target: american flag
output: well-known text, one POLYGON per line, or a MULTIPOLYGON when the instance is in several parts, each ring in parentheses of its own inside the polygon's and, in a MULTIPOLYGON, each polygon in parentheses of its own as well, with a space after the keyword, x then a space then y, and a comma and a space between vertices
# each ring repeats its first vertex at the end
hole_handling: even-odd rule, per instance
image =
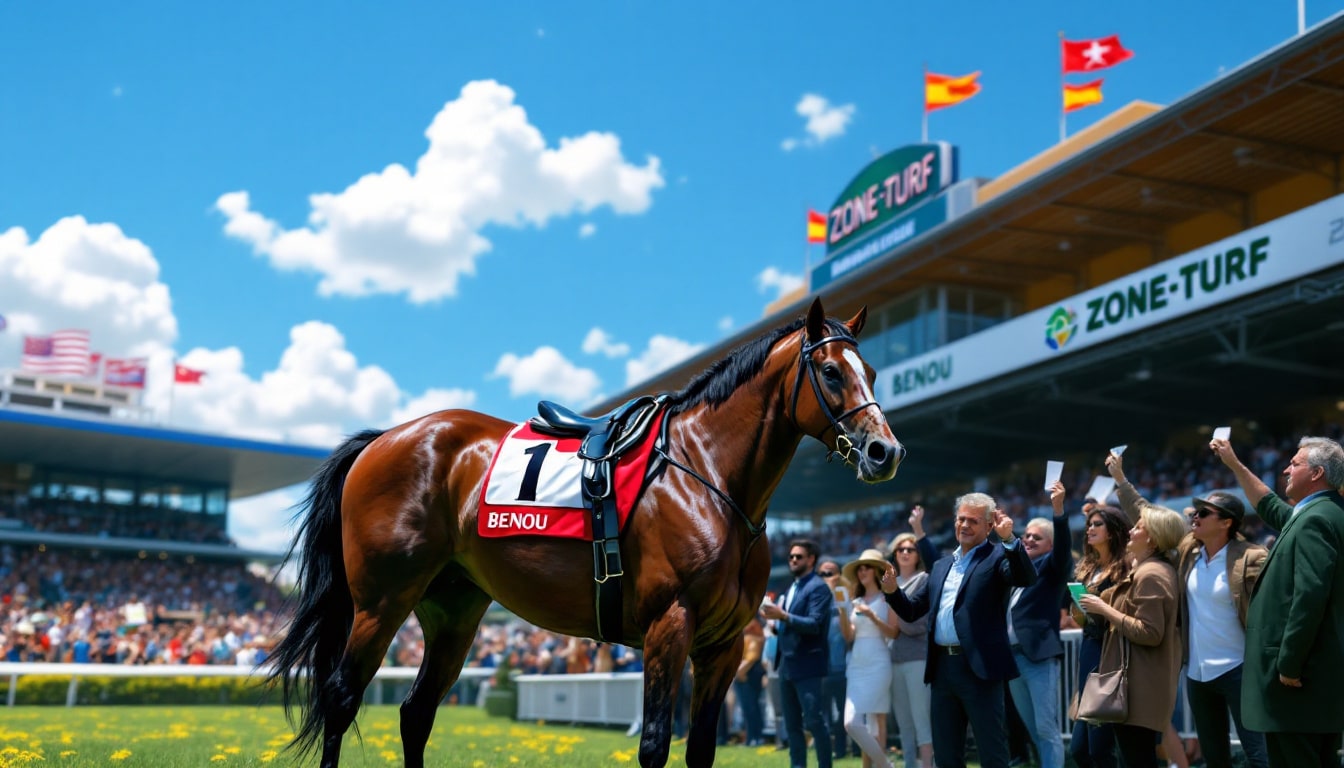
POLYGON ((89 331, 85 330, 62 330, 45 337, 25 336, 21 365, 22 370, 53 375, 90 376, 95 366, 90 351, 89 331))

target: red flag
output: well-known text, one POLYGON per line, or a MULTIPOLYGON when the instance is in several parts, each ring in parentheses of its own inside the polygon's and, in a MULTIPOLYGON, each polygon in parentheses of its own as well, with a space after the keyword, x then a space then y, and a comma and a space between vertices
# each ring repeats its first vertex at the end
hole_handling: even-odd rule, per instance
POLYGON ((1117 34, 1108 37, 1078 41, 1062 40, 1063 73, 1086 73, 1110 67, 1127 60, 1133 56, 1133 51, 1123 48, 1117 34))
POLYGON ((189 368, 180 364, 175 364, 174 369, 174 382, 178 384, 198 384, 202 383, 202 379, 206 372, 202 370, 198 370, 189 368))
POLYGON ((117 359, 109 358, 105 362, 104 382, 109 385, 144 389, 147 370, 147 358, 117 359))
POLYGON ((827 229, 827 219, 826 215, 813 210, 809 209, 808 213, 807 234, 807 243, 822 243, 826 241, 827 229))

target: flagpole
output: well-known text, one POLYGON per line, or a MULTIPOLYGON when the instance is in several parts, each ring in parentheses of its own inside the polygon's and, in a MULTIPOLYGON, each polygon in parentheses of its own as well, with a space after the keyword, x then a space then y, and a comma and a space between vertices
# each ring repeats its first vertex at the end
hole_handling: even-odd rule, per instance
POLYGON ((921 87, 924 92, 924 99, 922 100, 921 119, 921 143, 928 144, 928 98, 927 94, 928 84, 927 76, 928 72, 927 63, 923 62, 923 82, 921 87))
POLYGON ((1306 28, 1305 15, 1305 0, 1298 0, 1297 6, 1298 8, 1298 34, 1300 35, 1304 33, 1306 28))
POLYGON ((1060 76, 1059 103, 1060 105, 1059 140, 1062 144, 1066 139, 1067 134, 1066 121, 1066 114, 1064 103, 1064 93, 1066 83, 1064 73, 1065 68, 1064 63, 1064 33, 1061 29, 1058 33, 1061 57, 1060 76))

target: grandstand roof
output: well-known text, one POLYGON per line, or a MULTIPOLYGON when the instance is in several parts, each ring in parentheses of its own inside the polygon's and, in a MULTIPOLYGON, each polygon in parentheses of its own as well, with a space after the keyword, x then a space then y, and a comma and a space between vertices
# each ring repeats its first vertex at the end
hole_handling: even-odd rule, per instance
MULTIPOLYGON (((1299 208, 1344 189, 1344 17, 1343 13, 1273 49, 1205 87, 991 197, 961 217, 910 242, 893 255, 874 260, 818 290, 830 314, 846 318, 862 305, 877 306, 920 286, 939 282, 1021 294, 1040 281, 1058 277, 1081 289, 1103 283, 1093 271, 1097 259, 1129 244, 1149 249, 1155 262, 1178 254, 1160 252, 1171 228, 1211 213, 1242 229, 1291 212, 1256 210, 1255 195, 1295 179, 1314 178, 1322 192, 1295 205, 1299 208)), ((1300 400, 1338 395, 1344 380, 1337 354, 1344 318, 1344 264, 1333 262, 1319 275, 1122 339, 903 409, 891 417, 893 429, 912 451, 896 485, 932 481, 1055 451, 1150 439, 1161 440, 1175 426, 1243 414, 1276 396, 1300 400)), ((824 465, 822 448, 809 439, 776 494, 772 513, 788 514, 890 501, 890 486, 863 487, 846 468, 824 465)), ((805 311, 810 294, 640 386, 637 391, 671 391, 738 345, 805 311)), ((637 392, 631 391, 594 408, 604 410, 637 392)))
POLYGON ((304 482, 331 451, 324 448, 266 442, 145 426, 134 423, 65 417, 0 408, 0 463, 30 464, 158 479, 167 481, 228 484, 231 498, 242 498, 304 482))

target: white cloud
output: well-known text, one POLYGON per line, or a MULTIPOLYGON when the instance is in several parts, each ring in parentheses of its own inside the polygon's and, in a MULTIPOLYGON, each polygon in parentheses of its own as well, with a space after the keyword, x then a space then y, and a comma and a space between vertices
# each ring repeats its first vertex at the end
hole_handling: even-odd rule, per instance
POLYGON ((758 292, 765 292, 773 289, 776 293, 773 300, 777 300, 801 287, 804 283, 803 278, 798 275, 783 272, 771 265, 757 275, 756 280, 758 292))
POLYGON ((599 327, 594 327, 588 332, 582 343, 582 351, 588 354, 602 354, 609 358, 623 357, 629 354, 630 348, 628 344, 615 342, 613 337, 599 327))
POLYGON ((650 340, 644 351, 637 357, 626 361, 626 386, 630 387, 644 381, 692 356, 704 348, 705 344, 695 344, 664 335, 655 335, 650 340))
MULTIPOLYGON (((438 409, 473 406, 477 393, 463 389, 430 389, 418 394, 404 393, 386 371, 376 365, 360 364, 335 326, 314 320, 291 328, 289 343, 276 364, 256 378, 245 372, 243 351, 235 347, 177 352, 178 328, 167 285, 159 281, 160 267, 150 247, 109 223, 91 223, 77 215, 59 220, 34 240, 19 226, 0 232, 0 306, 10 327, 0 335, 0 368, 18 368, 23 336, 67 328, 89 328, 93 349, 111 357, 147 356, 149 368, 143 402, 152 423, 208 432, 331 447, 356 429, 390 427, 438 409), (172 385, 174 360, 207 373, 199 385, 172 385)), ((241 546, 277 551, 289 543, 287 508, 297 501, 302 489, 288 489, 231 504, 233 535, 241 546)))
POLYGON ((724 316, 717 322, 717 329, 723 332, 727 332, 733 329, 735 324, 734 319, 730 316, 724 316))
POLYGON ((509 379, 510 394, 514 397, 530 394, 557 398, 567 405, 579 407, 591 401, 601 385, 601 381, 594 371, 576 366, 553 347, 543 345, 524 358, 508 352, 500 358, 492 375, 509 379))
POLYGON ((811 93, 803 95, 795 107, 796 114, 806 118, 804 129, 807 135, 801 140, 793 138, 786 139, 781 142, 781 148, 787 152, 802 146, 816 146, 844 134, 846 129, 856 110, 854 104, 833 105, 823 96, 811 93))
POLYGON ((476 260, 493 246, 481 233, 487 226, 543 226, 552 219, 591 211, 604 205, 621 214, 640 214, 650 207, 652 190, 665 186, 658 157, 649 156, 642 166, 625 161, 617 135, 592 131, 576 137, 564 137, 552 148, 515 100, 515 91, 494 81, 474 81, 463 87, 458 98, 445 104, 425 133, 430 145, 412 170, 394 162, 380 171, 368 173, 339 193, 312 194, 307 225, 289 230, 251 208, 250 194, 242 190, 221 195, 215 207, 226 216, 225 233, 248 243, 277 269, 314 271, 322 276, 317 290, 323 295, 405 294, 411 302, 422 303, 457 294, 459 276, 475 274, 476 260))
POLYGON ((41 335, 65 328, 90 329, 93 351, 112 357, 144 356, 167 361, 178 332, 168 286, 160 281, 159 264, 146 244, 125 234, 116 224, 90 223, 80 215, 60 219, 32 241, 24 229, 16 226, 0 234, 0 304, 10 328, 0 336, 0 367, 18 367, 23 335, 41 335))
POLYGON ((596 233, 597 229, 596 225, 590 222, 585 222, 580 227, 578 233, 581 238, 587 238, 592 236, 596 233))

